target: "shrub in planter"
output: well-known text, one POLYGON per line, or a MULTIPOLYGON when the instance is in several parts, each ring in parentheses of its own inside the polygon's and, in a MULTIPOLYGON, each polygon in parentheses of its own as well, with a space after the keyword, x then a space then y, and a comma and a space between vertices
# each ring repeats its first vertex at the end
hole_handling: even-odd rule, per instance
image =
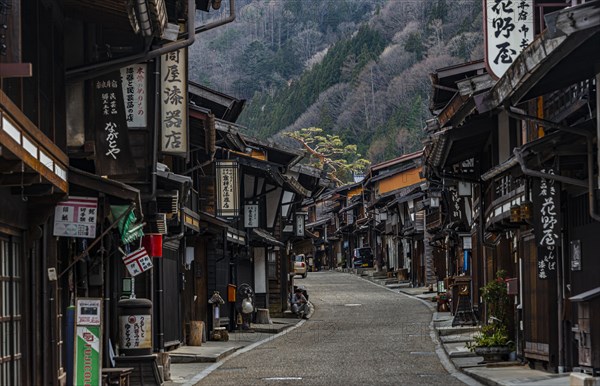
POLYGON ((514 343, 509 339, 507 325, 510 307, 510 298, 507 292, 506 275, 506 271, 498 271, 496 279, 489 282, 481 289, 482 293, 482 297, 488 308, 491 322, 483 326, 480 332, 475 335, 473 342, 468 343, 467 347, 472 351, 483 357, 485 362, 504 360, 507 355, 513 350, 514 343))

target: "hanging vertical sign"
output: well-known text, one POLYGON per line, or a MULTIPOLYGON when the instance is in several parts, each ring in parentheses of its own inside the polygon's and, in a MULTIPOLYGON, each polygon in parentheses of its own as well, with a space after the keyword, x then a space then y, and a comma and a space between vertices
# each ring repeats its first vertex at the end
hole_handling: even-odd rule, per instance
POLYGON ((255 204, 251 204, 253 205, 245 205, 244 208, 244 226, 247 228, 255 228, 259 227, 259 213, 258 215, 259 206, 255 204))
POLYGON ((187 96, 187 49, 180 49, 180 50, 167 53, 161 57, 161 104, 162 108, 161 123, 162 130, 161 135, 161 152, 175 155, 186 156, 188 151, 187 96))
POLYGON ((581 248, 581 241, 579 240, 574 240, 570 242, 571 265, 571 270, 574 271, 580 271, 582 267, 581 266, 582 251, 581 248))
POLYGON ((146 94, 146 81, 147 79, 146 64, 137 64, 135 65, 126 67, 121 69, 122 86, 125 105, 125 116, 128 127, 147 127, 146 94))
POLYGON ((305 234, 305 214, 303 213, 296 213, 295 216, 295 227, 294 225, 295 231, 295 236, 303 237, 305 234))
POLYGON ((447 207, 449 220, 450 222, 461 223, 466 222, 465 207, 465 199, 459 196, 459 194, 457 186, 448 186, 446 190, 445 189, 447 207))
POLYGON ((73 384, 78 385, 101 386, 102 377, 102 299, 98 298, 78 298, 76 301, 76 321, 75 325, 76 331, 74 349, 74 365, 73 384))
MULTIPOLYGON (((537 262, 537 271, 539 279, 546 279, 555 277, 557 260, 560 249, 560 205, 559 198, 560 190, 559 185, 555 180, 543 178, 536 178, 533 182, 532 189, 534 206, 535 228, 536 240, 538 245, 537 262)), ((557 173, 557 167, 555 165, 541 170, 542 173, 553 174, 557 173)))
POLYGON ((95 157, 97 173, 101 175, 113 176, 118 175, 129 175, 137 172, 133 158, 130 150, 121 81, 121 74, 118 70, 93 80, 93 94, 96 140, 96 152, 95 157))
POLYGON ((238 163, 232 160, 218 160, 216 164, 217 200, 217 216, 228 218, 237 217, 239 214, 239 186, 238 163))
POLYGON ((534 15, 533 0, 484 0, 485 24, 485 39, 486 53, 485 57, 488 70, 492 76, 499 78, 503 75, 523 49, 529 45, 533 39, 534 35, 534 15))
POLYGON ((98 201, 97 197, 75 197, 71 196, 67 200, 59 202, 55 208, 53 236, 60 236, 80 238, 96 238, 96 224, 98 201))

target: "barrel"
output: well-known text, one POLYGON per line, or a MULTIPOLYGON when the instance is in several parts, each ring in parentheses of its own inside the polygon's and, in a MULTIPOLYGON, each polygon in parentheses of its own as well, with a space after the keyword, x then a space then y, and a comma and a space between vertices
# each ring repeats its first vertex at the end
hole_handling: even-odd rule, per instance
POLYGON ((118 303, 119 337, 119 353, 132 356, 151 355, 153 351, 152 338, 152 302, 148 299, 136 298, 134 299, 121 299, 118 303))

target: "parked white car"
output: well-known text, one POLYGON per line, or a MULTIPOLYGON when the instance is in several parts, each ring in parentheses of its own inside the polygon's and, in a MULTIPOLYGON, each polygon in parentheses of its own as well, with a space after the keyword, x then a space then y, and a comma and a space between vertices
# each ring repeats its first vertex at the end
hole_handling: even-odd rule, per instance
POLYGON ((294 274, 296 275, 300 275, 304 278, 306 278, 308 269, 306 259, 304 254, 300 254, 295 256, 294 261, 294 274))

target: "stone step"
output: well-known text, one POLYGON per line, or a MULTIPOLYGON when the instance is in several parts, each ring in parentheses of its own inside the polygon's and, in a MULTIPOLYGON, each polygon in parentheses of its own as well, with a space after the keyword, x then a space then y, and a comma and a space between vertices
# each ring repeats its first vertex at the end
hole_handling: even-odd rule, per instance
POLYGON ((444 347, 450 358, 458 358, 473 357, 478 356, 467 347, 465 342, 453 342, 451 343, 444 343, 444 347))
POLYGON ((450 327, 440 327, 437 329, 439 336, 452 335, 468 333, 475 333, 481 330, 479 326, 471 326, 457 327, 459 326, 454 327, 448 326, 450 327))
POLYGON ((459 357, 451 358, 452 363, 458 368, 462 369, 466 368, 479 367, 485 367, 485 364, 481 363, 483 362, 483 357, 479 356, 475 356, 471 357, 459 357))
POLYGON ((462 358, 477 357, 477 354, 473 353, 475 352, 467 351, 455 351, 448 354, 450 358, 462 358))
POLYGON ((442 343, 465 343, 473 341, 473 334, 457 334, 453 335, 448 335, 440 336, 440 339, 442 343))

